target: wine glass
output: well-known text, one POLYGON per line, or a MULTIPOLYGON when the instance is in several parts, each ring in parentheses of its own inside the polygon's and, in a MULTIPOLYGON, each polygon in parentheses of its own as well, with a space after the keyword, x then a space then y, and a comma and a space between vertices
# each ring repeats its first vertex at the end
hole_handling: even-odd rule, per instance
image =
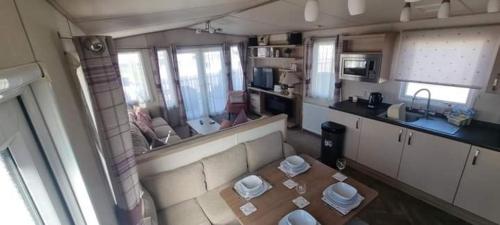
POLYGON ((298 183, 297 181, 297 186, 295 188, 298 194, 300 195, 304 195, 306 193, 307 189, 307 184, 304 182, 299 181, 298 183))
POLYGON ((337 168, 340 172, 341 174, 343 169, 344 170, 346 167, 347 162, 345 158, 339 158, 338 160, 337 158, 336 164, 337 168))

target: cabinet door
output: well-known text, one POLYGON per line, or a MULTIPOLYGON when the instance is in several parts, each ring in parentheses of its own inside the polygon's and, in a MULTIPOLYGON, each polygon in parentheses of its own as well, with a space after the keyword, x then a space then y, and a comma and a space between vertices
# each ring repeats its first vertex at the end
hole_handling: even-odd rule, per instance
POLYGON ((451 203, 455 195, 462 172, 471 146, 467 144, 412 130, 408 130, 399 173, 399 180, 403 182, 428 193, 451 203))
POLYGON ((324 122, 329 120, 328 116, 331 110, 328 107, 304 102, 303 105, 303 117, 302 126, 305 130, 321 135, 321 124, 324 122))
POLYGON ((406 129, 404 128, 373 120, 368 119, 364 119, 362 124, 358 157, 358 162, 386 175, 395 178, 397 177, 400 161, 405 139, 406 129))
POLYGON ((500 224, 500 196, 498 192, 500 189, 500 152, 497 152, 490 150, 473 146, 466 165, 454 203, 455 205, 499 224, 500 224))
POLYGON ((356 161, 358 156, 358 151, 360 134, 362 121, 361 117, 355 116, 357 115, 350 114, 335 110, 330 110, 329 116, 329 120, 340 124, 344 125, 346 128, 343 153, 344 157, 348 158, 352 160, 356 161))
POLYGON ((0 0, 0 53, 0 69, 6 68, 29 63, 34 61, 33 55, 31 51, 30 46, 20 20, 13 0, 0 0))

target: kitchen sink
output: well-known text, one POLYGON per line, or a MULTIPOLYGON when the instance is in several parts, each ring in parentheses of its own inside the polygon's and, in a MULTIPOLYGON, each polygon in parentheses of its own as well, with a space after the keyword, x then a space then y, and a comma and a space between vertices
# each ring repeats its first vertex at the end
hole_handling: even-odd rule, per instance
POLYGON ((414 122, 424 117, 424 115, 418 113, 410 112, 407 111, 405 120, 401 120, 393 119, 388 117, 386 112, 383 113, 378 116, 385 119, 386 119, 399 121, 409 123, 414 122))
POLYGON ((453 134, 457 132, 460 128, 452 124, 448 123, 446 119, 438 116, 430 116, 427 118, 422 114, 406 111, 406 120, 400 120, 388 118, 386 111, 378 116, 385 119, 398 121, 409 125, 426 129, 442 133, 449 134, 453 134))

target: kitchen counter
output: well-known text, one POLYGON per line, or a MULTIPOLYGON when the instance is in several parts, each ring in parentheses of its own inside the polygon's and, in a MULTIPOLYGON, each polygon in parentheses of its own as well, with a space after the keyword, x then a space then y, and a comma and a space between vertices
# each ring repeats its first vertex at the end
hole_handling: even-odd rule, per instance
POLYGON ((486 148, 500 152, 500 125, 479 121, 473 120, 470 126, 461 127, 456 133, 452 134, 443 133, 417 126, 410 123, 378 117, 379 115, 387 111, 387 108, 391 105, 383 103, 373 110, 367 107, 368 104, 366 100, 361 100, 355 103, 348 101, 339 102, 329 108, 331 108, 340 111, 383 122, 384 122, 408 128, 430 134, 470 144, 472 145, 486 148))

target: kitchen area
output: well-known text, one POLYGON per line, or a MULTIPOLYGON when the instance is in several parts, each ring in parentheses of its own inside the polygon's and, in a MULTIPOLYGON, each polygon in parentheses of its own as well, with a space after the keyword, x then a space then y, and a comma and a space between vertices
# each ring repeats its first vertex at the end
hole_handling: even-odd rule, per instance
MULTIPOLYGON (((474 224, 500 224, 500 198, 497 192, 500 188, 500 120, 500 93, 497 87, 500 74, 499 31, 497 26, 479 28, 464 28, 422 29, 383 34, 384 38, 376 40, 375 35, 359 35, 339 38, 341 51, 338 55, 336 87, 341 86, 339 101, 322 102, 304 97, 302 126, 305 131, 321 136, 321 123, 329 121, 345 126, 342 152, 350 167, 368 174, 377 179, 449 213, 474 224), (479 45, 472 44, 472 34, 484 34, 484 42, 479 45)), ((332 34, 336 31, 308 34, 312 36, 332 34)))

